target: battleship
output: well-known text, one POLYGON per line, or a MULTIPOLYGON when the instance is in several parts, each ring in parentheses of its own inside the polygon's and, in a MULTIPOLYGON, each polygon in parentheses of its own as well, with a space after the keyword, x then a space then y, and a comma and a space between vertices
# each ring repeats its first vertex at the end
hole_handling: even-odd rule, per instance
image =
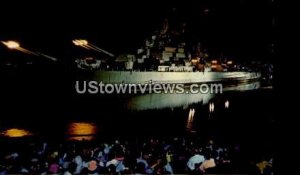
POLYGON ((181 23, 176 27, 172 28, 168 19, 165 19, 160 30, 155 31, 149 38, 145 39, 141 47, 137 49, 136 53, 132 54, 122 54, 117 56, 103 49, 99 48, 106 57, 103 59, 98 59, 91 57, 76 59, 76 63, 78 68, 85 71, 93 72, 92 79, 97 82, 110 83, 143 84, 151 82, 154 83, 178 83, 182 84, 207 83, 214 83, 218 82, 231 83, 251 81, 257 80, 261 78, 261 73, 258 71, 237 63, 229 58, 215 58, 209 55, 206 49, 203 48, 199 42, 193 44, 186 41, 185 35, 186 29, 185 30, 186 23, 181 23))

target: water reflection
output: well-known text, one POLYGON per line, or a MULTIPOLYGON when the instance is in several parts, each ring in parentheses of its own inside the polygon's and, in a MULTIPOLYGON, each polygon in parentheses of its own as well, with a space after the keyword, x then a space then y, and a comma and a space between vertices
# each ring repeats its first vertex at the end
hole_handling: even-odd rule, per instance
POLYGON ((257 82, 252 82, 242 83, 238 84, 225 87, 223 87, 223 91, 242 91, 255 90, 261 88, 261 84, 258 80, 257 82))
POLYGON ((209 106, 209 111, 210 113, 214 112, 214 103, 210 103, 209 106))
POLYGON ((189 111, 187 122, 186 128, 188 130, 186 131, 193 132, 193 125, 194 121, 195 109, 191 108, 189 111))
MULTIPOLYGON (((126 102, 126 108, 132 110, 142 110, 155 109, 174 108, 178 107, 187 106, 201 102, 203 103, 203 105, 207 104, 214 98, 216 94, 206 93, 208 94, 204 94, 198 93, 200 94, 147 94, 136 96, 130 97, 126 102)), ((259 89, 260 87, 260 82, 252 82, 250 83, 242 83, 234 85, 226 86, 223 87, 223 92, 230 91, 243 91, 259 89)), ((229 101, 228 104, 224 104, 229 107, 229 101)), ((211 112, 215 109, 210 109, 212 110, 211 112)))
POLYGON ((216 94, 209 94, 211 93, 206 94, 202 94, 198 93, 200 94, 147 94, 133 97, 129 99, 128 100, 126 104, 126 108, 132 110, 142 110, 155 109, 174 108, 178 107, 187 106, 201 102, 203 102, 203 104, 207 104, 215 95, 216 94))
POLYGON ((68 129, 67 133, 69 136, 68 140, 81 141, 85 140, 86 141, 90 141, 95 139, 95 136, 97 132, 97 127, 94 123, 78 122, 73 122, 75 123, 71 123, 68 125, 68 129))
POLYGON ((0 135, 2 135, 6 137, 16 138, 29 136, 34 135, 31 132, 23 129, 13 128, 6 130, 0 133, 0 135))
POLYGON ((225 103, 225 109, 228 109, 229 107, 229 100, 226 100, 225 103))

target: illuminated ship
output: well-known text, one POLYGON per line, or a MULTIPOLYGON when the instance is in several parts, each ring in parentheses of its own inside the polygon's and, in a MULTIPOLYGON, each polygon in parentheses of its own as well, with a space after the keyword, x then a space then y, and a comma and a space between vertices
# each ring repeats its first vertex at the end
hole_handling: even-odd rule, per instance
POLYGON ((185 23, 181 23, 179 27, 175 30, 170 28, 168 19, 166 19, 163 24, 161 30, 154 32, 152 36, 145 40, 144 44, 139 48, 135 54, 124 54, 116 57, 111 53, 103 49, 99 48, 103 53, 107 55, 106 59, 99 60, 91 58, 80 59, 76 60, 78 68, 86 70, 93 71, 93 80, 105 83, 136 83, 145 84, 150 82, 155 83, 180 83, 185 84, 200 83, 229 82, 250 81, 259 79, 261 76, 260 72, 246 68, 245 66, 241 66, 230 59, 212 59, 199 43, 187 45, 184 38, 185 30, 185 23))

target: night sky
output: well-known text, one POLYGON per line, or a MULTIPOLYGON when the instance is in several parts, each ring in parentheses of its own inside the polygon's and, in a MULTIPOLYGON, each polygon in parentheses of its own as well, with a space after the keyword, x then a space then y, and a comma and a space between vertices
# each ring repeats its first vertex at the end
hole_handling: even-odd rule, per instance
MULTIPOLYGON (((22 3, 1 4, 1 25, 0 40, 15 40, 20 41, 23 47, 28 49, 40 51, 59 58, 66 59, 73 59, 82 49, 73 46, 71 42, 73 38, 86 38, 92 43, 117 55, 123 53, 134 53, 138 47, 142 45, 143 40, 159 27, 164 18, 172 15, 187 21, 189 33, 192 39, 200 41, 205 48, 207 48, 210 54, 217 57, 221 54, 243 60, 270 60, 271 44, 273 40, 274 25, 272 25, 272 19, 274 17, 274 5, 272 5, 272 0, 230 0, 226 1, 210 0, 193 0, 189 1, 174 2, 144 1, 135 3, 131 2, 101 1, 81 1, 84 3, 68 2, 65 5, 61 3, 54 3, 40 2, 33 5, 22 3), (9 16, 12 12, 16 16, 9 16)), ((0 49, 1 57, 10 57, 18 54, 10 52, 1 44, 0 49)))

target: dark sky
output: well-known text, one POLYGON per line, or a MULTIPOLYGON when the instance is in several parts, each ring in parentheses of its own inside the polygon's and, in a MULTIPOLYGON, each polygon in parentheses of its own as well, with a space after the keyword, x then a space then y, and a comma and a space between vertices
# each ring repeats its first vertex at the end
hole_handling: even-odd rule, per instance
MULTIPOLYGON (((178 16, 188 22, 190 34, 195 40, 199 40, 209 51, 213 55, 218 55, 222 53, 229 56, 239 57, 242 59, 259 59, 263 60, 268 58, 273 37, 272 34, 272 17, 274 17, 271 0, 230 0, 226 1, 216 0, 195 0, 164 3, 157 1, 125 2, 107 1, 102 1, 97 2, 95 1, 83 1, 80 3, 71 1, 64 4, 60 3, 54 3, 40 2, 33 5, 16 3, 5 5, 1 5, 1 25, 0 40, 5 40, 12 39, 20 41, 25 48, 30 48, 33 50, 38 50, 57 57, 73 57, 82 50, 72 45, 71 40, 75 38, 86 38, 92 43, 100 47, 117 54, 135 51, 149 34, 161 24, 161 21, 175 9, 178 16), (208 13, 203 12, 206 9, 210 9, 208 13), (16 16, 9 16, 12 12, 16 16)), ((0 46, 1 55, 9 56, 12 53, 0 46)))

